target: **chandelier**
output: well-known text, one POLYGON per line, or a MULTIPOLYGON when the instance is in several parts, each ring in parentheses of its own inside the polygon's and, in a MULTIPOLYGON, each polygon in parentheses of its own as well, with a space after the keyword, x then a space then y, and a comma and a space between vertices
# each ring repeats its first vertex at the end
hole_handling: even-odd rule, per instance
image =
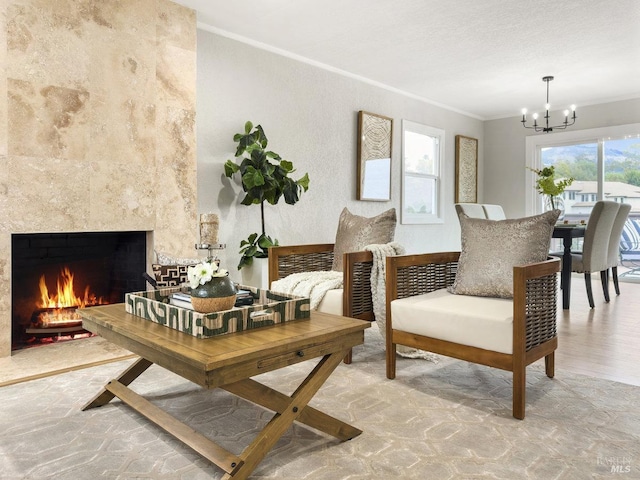
POLYGON ((546 133, 551 132, 555 129, 564 129, 574 124, 576 119, 575 109, 575 105, 571 105, 571 117, 569 110, 564 110, 564 120, 561 124, 550 126, 549 121, 550 117, 549 112, 550 108, 549 97, 549 82, 553 80, 554 76, 546 76, 541 79, 546 83, 547 94, 546 99, 544 120, 545 119, 544 125, 539 125, 537 121, 538 119, 538 113, 533 113, 533 125, 526 125, 527 120, 526 116, 527 110, 526 108, 522 109, 522 118, 521 122, 525 128, 533 129, 537 132, 544 132, 546 133))

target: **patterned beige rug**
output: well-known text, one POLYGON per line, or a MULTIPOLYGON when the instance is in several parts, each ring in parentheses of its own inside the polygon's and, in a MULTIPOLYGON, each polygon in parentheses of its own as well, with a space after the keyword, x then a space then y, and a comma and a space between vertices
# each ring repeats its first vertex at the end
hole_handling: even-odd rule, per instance
MULTIPOLYGON (((391 382, 385 378, 384 354, 378 332, 369 328, 365 345, 354 350, 354 364, 340 366, 311 403, 315 406, 349 422, 365 431, 361 436, 344 443, 300 425, 291 428, 255 471, 252 478, 333 480, 346 479, 568 479, 609 478, 614 474, 621 478, 640 478, 640 387, 557 371, 556 379, 548 380, 539 364, 528 368, 526 420, 520 422, 511 417, 511 385, 509 373, 441 357, 437 363, 416 359, 398 359, 398 377, 391 382)), ((5 479, 190 479, 223 478, 220 470, 118 401, 82 413, 80 407, 132 361, 126 360, 0 388, 0 478, 5 479)), ((240 453, 272 414, 222 391, 206 391, 154 365, 132 384, 132 388, 234 453, 240 453)), ((313 366, 312 361, 260 376, 261 380, 289 394, 313 366)))

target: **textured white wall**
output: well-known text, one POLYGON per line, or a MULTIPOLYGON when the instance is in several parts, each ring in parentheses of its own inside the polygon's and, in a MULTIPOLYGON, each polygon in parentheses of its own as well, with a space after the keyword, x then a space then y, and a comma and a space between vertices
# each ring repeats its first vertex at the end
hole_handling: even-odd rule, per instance
MULTIPOLYGON (((525 188, 525 138, 532 134, 532 130, 524 129, 520 122, 521 116, 485 122, 484 129, 484 202, 502 204, 508 217, 525 216, 525 197, 522 193, 525 188)), ((570 127, 572 131, 637 123, 640 122, 640 98, 630 100, 583 107, 579 107, 577 111, 578 118, 574 127, 570 127)), ((536 134, 532 135, 545 135, 544 133, 536 134)))
MULTIPOLYGON (((453 208, 454 190, 454 137, 458 134, 479 138, 480 153, 483 145, 483 126, 481 121, 350 78, 198 29, 197 137, 198 149, 198 211, 220 214, 220 241, 227 243, 227 248, 219 257, 234 275, 239 256, 237 252, 240 240, 260 229, 260 210, 258 206, 247 207, 239 204, 241 187, 223 176, 223 164, 235 151, 234 134, 241 131, 246 120, 262 124, 269 139, 269 148, 293 162, 299 174, 310 173, 310 188, 295 206, 280 204, 266 207, 267 233, 276 237, 281 245, 334 242, 339 213, 346 205, 354 215, 372 216, 394 206, 400 216, 401 120, 405 119, 446 130, 445 187, 445 225, 397 225, 396 238, 410 253, 446 250, 459 248, 459 225, 453 208), (361 109, 393 118, 392 200, 387 202, 356 201, 356 153, 357 113, 361 109)), ((478 163, 482 170, 482 152, 478 163)))

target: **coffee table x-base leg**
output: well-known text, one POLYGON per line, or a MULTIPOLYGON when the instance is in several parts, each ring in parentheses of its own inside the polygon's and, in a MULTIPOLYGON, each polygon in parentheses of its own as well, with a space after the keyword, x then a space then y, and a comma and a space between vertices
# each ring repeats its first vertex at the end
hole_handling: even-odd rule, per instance
POLYGON ((331 435, 342 441, 348 440, 359 435, 362 431, 308 405, 309 402, 351 349, 346 349, 325 355, 303 381, 291 396, 283 394, 250 378, 224 385, 219 387, 251 402, 276 412, 274 416, 242 453, 238 456, 228 451, 173 417, 128 388, 129 384, 153 364, 148 360, 141 358, 128 368, 117 378, 109 382, 102 391, 84 406, 83 410, 101 406, 117 397, 141 414, 196 451, 226 472, 222 479, 246 479, 295 420, 331 435))

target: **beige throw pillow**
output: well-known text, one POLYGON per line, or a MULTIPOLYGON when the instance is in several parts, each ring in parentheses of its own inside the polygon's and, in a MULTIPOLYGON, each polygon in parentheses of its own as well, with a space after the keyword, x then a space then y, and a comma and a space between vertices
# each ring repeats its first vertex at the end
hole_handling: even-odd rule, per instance
POLYGON ((547 260, 552 233, 560 211, 554 210, 542 214, 518 219, 510 219, 497 221, 467 217, 464 213, 460 215, 462 247, 455 281, 449 291, 456 294, 508 298, 513 298, 513 267, 547 260))
POLYGON ((385 244, 393 241, 397 221, 395 208, 390 209, 374 217, 370 218, 354 215, 345 207, 341 213, 334 247, 334 256, 332 269, 335 271, 343 271, 343 253, 359 251, 363 250, 365 246, 373 244, 385 244))

